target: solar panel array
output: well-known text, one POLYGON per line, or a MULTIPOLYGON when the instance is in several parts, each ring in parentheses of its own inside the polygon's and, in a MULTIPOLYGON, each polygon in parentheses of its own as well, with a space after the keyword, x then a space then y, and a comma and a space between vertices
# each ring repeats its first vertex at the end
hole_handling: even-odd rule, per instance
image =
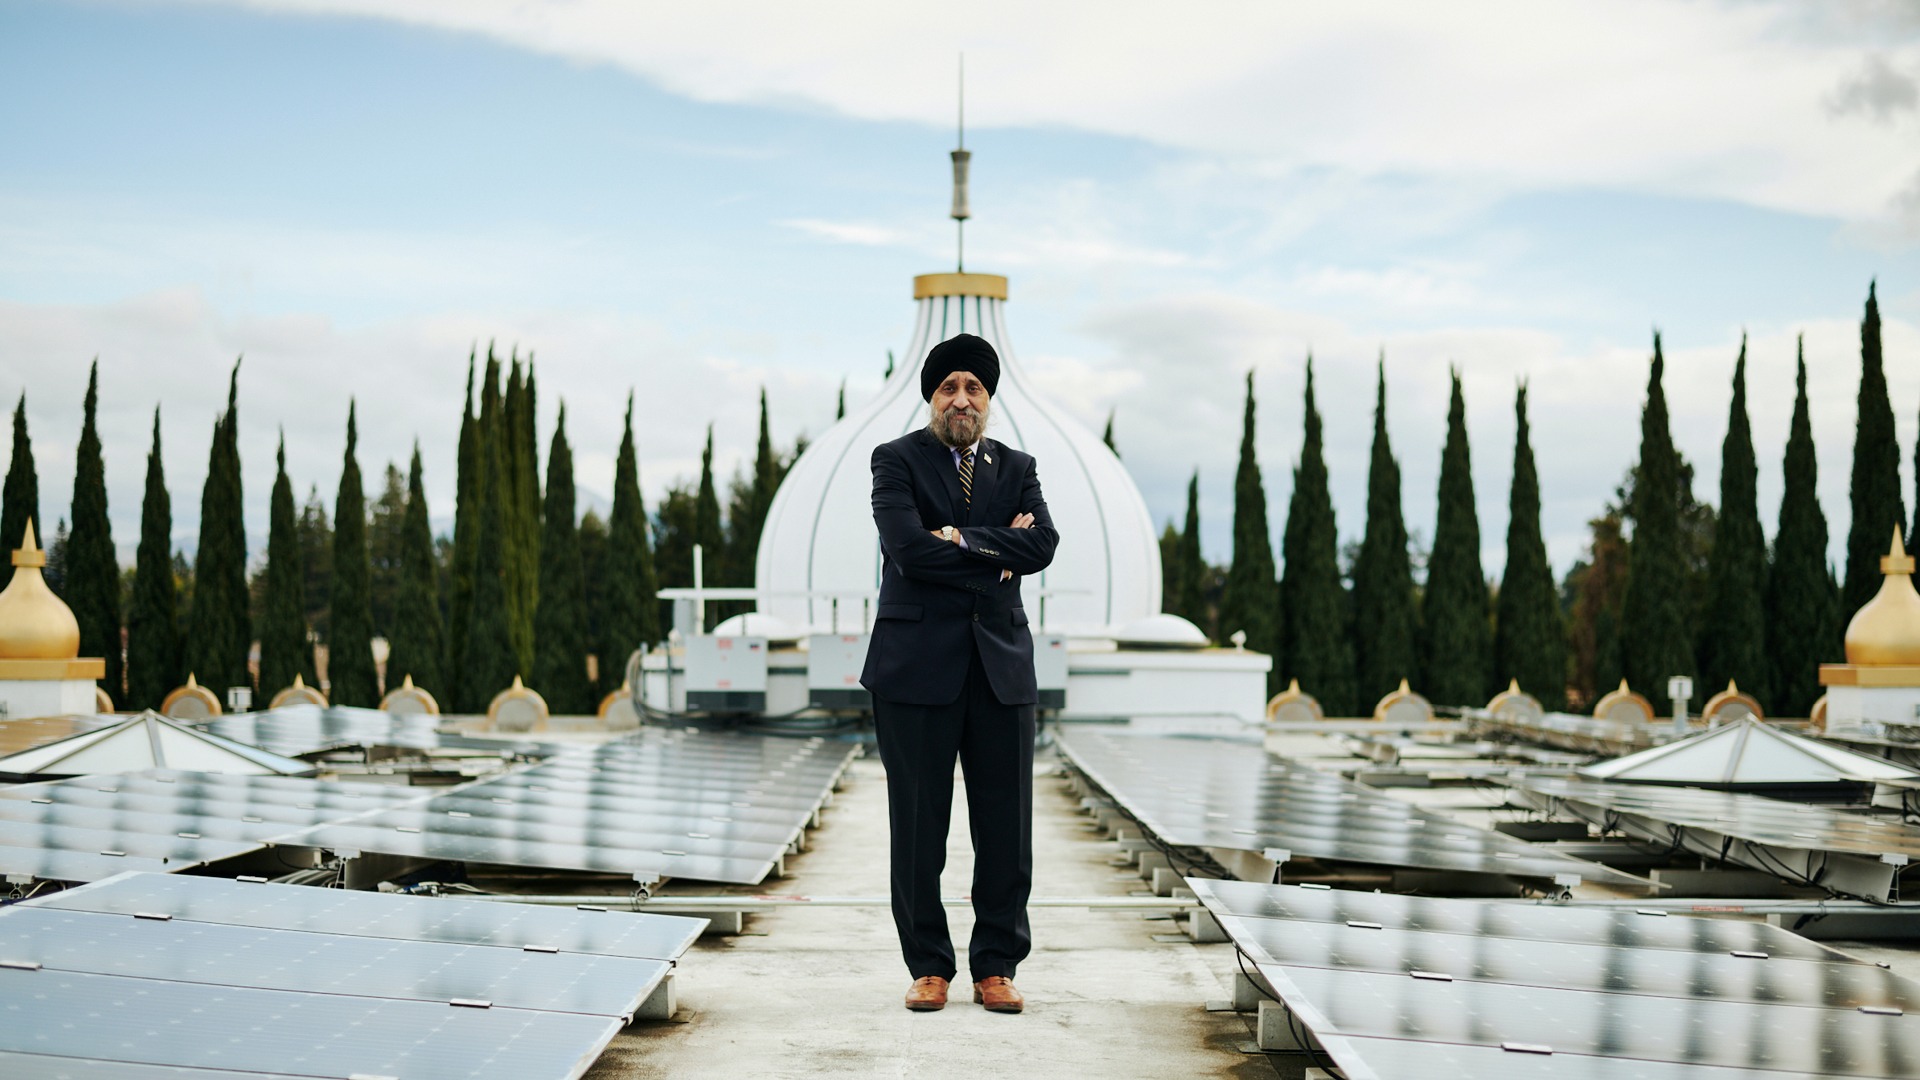
POLYGON ((1371 788, 1270 755, 1258 743, 1064 729, 1058 732, 1059 748, 1070 763, 1159 839, 1171 845, 1259 852, 1278 848, 1292 856, 1398 867, 1555 880, 1565 884, 1585 880, 1645 887, 1644 880, 1592 863, 1538 850, 1525 842, 1414 807, 1371 788))
POLYGON ((547 762, 450 790, 424 801, 308 831, 285 842, 309 846, 516 866, 557 867, 646 877, 684 877, 743 884, 757 883, 781 866, 858 749, 848 742, 710 733, 691 729, 645 729, 638 737, 563 755, 547 762))
POLYGON ((131 870, 179 871, 260 850, 273 840, 313 825, 424 797, 404 788, 292 778, 152 770, 141 773, 83 777, 62 781, 0 787, 0 874, 15 877, 87 882, 131 870))
POLYGON ((1444 1076, 1646 1078, 1920 1077, 1920 1028, 1904 1016, 1920 1003, 1920 984, 1763 923, 1664 917, 1660 912, 1611 911, 1452 900, 1190 879, 1190 885, 1270 989, 1350 1080, 1444 1076))
POLYGON ((0 875, 86 882, 130 869, 185 870, 273 846, 329 850, 346 856, 369 852, 485 864, 630 875, 645 880, 675 876, 752 885, 776 870, 802 837, 858 748, 851 742, 651 728, 633 737, 589 750, 569 751, 546 762, 453 788, 419 789, 290 778, 157 771, 0 788, 0 875))
POLYGON ((1622 831, 1641 840, 1774 874, 1794 882, 1879 900, 1892 899, 1899 871, 1920 855, 1920 828, 1827 806, 1791 802, 1754 795, 1686 787, 1524 776, 1508 779, 1517 800, 1549 814, 1574 816, 1610 831, 1622 831))
POLYGON ((291 757, 357 747, 395 747, 426 751, 456 751, 498 757, 546 757, 560 750, 557 745, 517 740, 486 739, 439 732, 441 717, 428 714, 406 714, 351 707, 302 704, 261 711, 224 715, 199 722, 195 726, 234 741, 260 747, 291 757))
POLYGON ((705 921, 671 916, 545 909, 169 875, 126 874, 0 910, 0 1069, 9 1077, 170 1075, 164 1069, 195 1070, 187 1076, 253 1074, 431 1078, 580 1076, 667 976, 705 921))

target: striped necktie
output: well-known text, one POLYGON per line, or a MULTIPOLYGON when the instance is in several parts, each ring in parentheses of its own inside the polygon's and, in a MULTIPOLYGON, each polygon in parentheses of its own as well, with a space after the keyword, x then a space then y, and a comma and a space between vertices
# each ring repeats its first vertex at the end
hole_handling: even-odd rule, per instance
POLYGON ((971 447, 961 450, 958 470, 960 482, 963 488, 966 503, 970 508, 971 498, 971 490, 973 478, 974 453, 971 447))

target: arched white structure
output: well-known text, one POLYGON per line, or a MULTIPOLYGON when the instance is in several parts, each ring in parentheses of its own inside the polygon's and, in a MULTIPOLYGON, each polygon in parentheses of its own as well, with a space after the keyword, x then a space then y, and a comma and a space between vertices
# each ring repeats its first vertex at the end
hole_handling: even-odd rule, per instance
POLYGON ((880 551, 870 509, 872 449, 927 423, 928 407, 920 396, 920 368, 931 346, 965 331, 991 341, 1001 359, 1001 375, 987 435, 1034 456, 1052 516, 1062 537, 1052 568, 1024 582, 1024 604, 1044 630, 1102 637, 1117 625, 1161 613, 1161 572, 1157 536, 1142 496, 1121 462, 1096 435, 1040 397, 1019 366, 1004 324, 1007 279, 993 274, 926 274, 915 279, 916 319, 910 342, 879 395, 832 427, 796 461, 775 495, 760 541, 756 564, 756 588, 776 594, 761 600, 760 609, 796 624, 827 632, 861 629, 861 595, 871 596, 879 585, 880 551), (804 591, 841 593, 837 627, 831 599, 778 594, 804 591))

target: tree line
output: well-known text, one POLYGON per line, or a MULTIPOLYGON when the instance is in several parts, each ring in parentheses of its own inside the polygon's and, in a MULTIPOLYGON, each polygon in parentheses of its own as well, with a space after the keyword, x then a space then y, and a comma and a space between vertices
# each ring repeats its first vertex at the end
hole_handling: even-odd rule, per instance
POLYGON ((1248 372, 1234 500, 1232 561, 1225 567, 1208 565, 1199 552, 1198 472, 1189 483, 1184 522, 1168 522, 1161 538, 1164 609, 1192 620, 1216 641, 1244 631, 1246 646, 1274 656, 1271 688, 1297 678, 1331 716, 1363 713, 1405 678, 1437 705, 1481 705, 1512 680, 1551 707, 1584 707, 1623 678, 1652 697, 1662 696, 1669 675, 1696 676, 1702 697, 1733 681, 1778 715, 1806 715, 1819 694, 1818 664, 1841 659, 1845 617, 1872 597, 1882 578, 1877 564, 1897 523, 1910 537, 1920 530, 1920 489, 1910 524, 1903 505, 1897 444, 1881 353, 1880 315, 1871 283, 1861 324, 1861 370, 1851 480, 1846 566, 1837 577, 1827 558, 1828 526, 1816 495, 1817 471, 1801 346, 1793 416, 1783 461, 1784 489, 1771 546, 1759 517, 1756 461, 1747 412, 1745 338, 1734 361, 1717 507, 1692 495, 1693 468, 1674 446, 1663 386, 1665 364, 1660 336, 1654 335, 1637 461, 1590 527, 1588 552, 1556 584, 1541 535, 1539 482, 1530 441, 1525 382, 1518 387, 1504 570, 1498 581, 1484 575, 1460 373, 1453 373, 1432 543, 1426 552, 1409 535, 1401 509, 1399 468, 1388 438, 1384 357, 1378 371, 1365 528, 1358 545, 1341 551, 1322 450, 1311 357, 1307 360, 1302 444, 1275 568, 1261 468, 1254 454, 1256 402, 1248 372))
MULTIPOLYGON (((775 489, 807 443, 779 451, 770 438, 766 393, 761 392, 758 444, 751 471, 731 478, 723 504, 714 476, 711 425, 698 478, 676 481, 653 516, 643 503, 629 394, 610 512, 579 514, 564 402, 547 448, 544 479, 536 439, 537 382, 532 357, 470 356, 458 447, 453 534, 433 536, 417 443, 407 472, 388 462, 379 493, 368 502, 357 455, 357 407, 350 402, 342 464, 331 515, 316 483, 297 509, 282 436, 271 495, 265 557, 249 565, 238 442, 240 362, 231 370, 226 407, 215 420, 202 492, 198 548, 191 559, 172 547, 172 508, 162 460, 161 412, 155 407, 136 563, 124 572, 115 557, 97 424, 98 362, 90 373, 69 518, 62 518, 48 545, 47 581, 72 609, 81 629, 81 655, 106 658, 104 688, 121 708, 153 708, 190 673, 208 687, 253 686, 267 696, 301 679, 321 687, 315 648, 326 649, 326 690, 335 704, 369 707, 408 677, 452 712, 478 712, 517 676, 541 692, 556 713, 588 713, 622 681, 626 658, 637 646, 662 640, 670 615, 657 590, 692 583, 691 548, 702 544, 708 585, 751 585, 759 537, 775 489), (376 637, 388 643, 383 685, 373 652, 376 637)), ((0 501, 0 544, 16 549, 40 504, 23 392, 13 414, 12 453, 0 501)))

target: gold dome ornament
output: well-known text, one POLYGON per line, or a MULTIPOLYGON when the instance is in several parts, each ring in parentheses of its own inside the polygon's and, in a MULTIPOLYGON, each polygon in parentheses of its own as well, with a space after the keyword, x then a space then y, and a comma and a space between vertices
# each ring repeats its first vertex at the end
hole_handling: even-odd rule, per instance
POLYGON ((0 595, 0 659, 19 660, 69 660, 79 657, 80 631, 73 612, 46 584, 42 573, 47 561, 46 554, 37 545, 33 524, 30 518, 26 524, 21 548, 12 553, 11 560, 15 570, 12 580, 0 595))
POLYGON ((269 708, 274 709, 294 705, 309 704, 324 707, 329 704, 325 695, 320 691, 304 683, 302 675, 296 671, 293 683, 275 694, 269 703, 269 708))
POLYGON ((1845 650, 1848 664, 1858 666, 1920 666, 1920 597, 1911 581, 1916 562, 1905 550, 1900 527, 1896 524, 1893 530, 1889 553, 1881 559, 1882 586, 1876 595, 1852 617, 1845 634, 1845 650))
POLYGON ((194 673, 190 672, 186 684, 173 690, 163 699, 159 712, 170 719, 181 720, 198 720, 222 715, 223 711, 218 698, 211 690, 198 684, 194 673))
POLYGON ((1617 689, 1601 697, 1596 703, 1593 713, 1594 718, 1624 722, 1651 723, 1655 714, 1653 707, 1646 697, 1630 689, 1626 679, 1622 678, 1617 689))
POLYGON ((1316 723, 1324 720, 1324 713, 1317 699, 1301 689, 1297 678, 1291 679, 1288 688, 1275 696, 1266 705, 1266 717, 1269 722, 1292 723, 1316 723))
POLYGON ((389 691, 381 700, 379 708, 384 711, 397 714, 439 715, 440 711, 437 701, 431 693, 414 685, 410 673, 405 675, 401 686, 389 691))

